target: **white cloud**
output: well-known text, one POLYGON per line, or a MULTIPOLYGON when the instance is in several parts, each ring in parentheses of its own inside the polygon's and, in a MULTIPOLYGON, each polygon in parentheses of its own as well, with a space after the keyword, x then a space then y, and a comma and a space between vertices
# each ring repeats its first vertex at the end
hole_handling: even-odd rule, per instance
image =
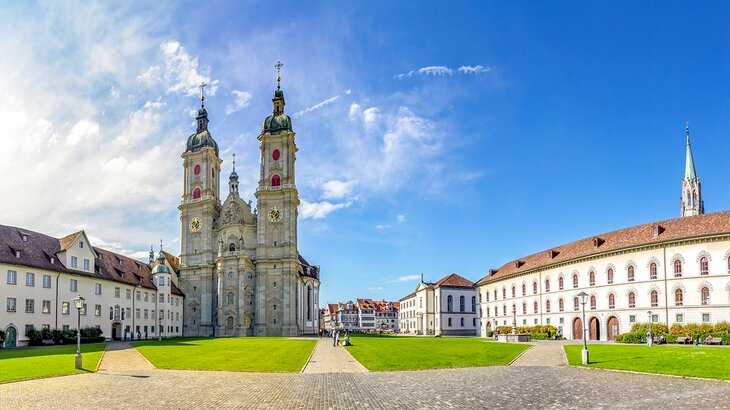
POLYGON ((397 221, 400 223, 405 223, 406 221, 406 216, 402 214, 398 214, 400 215, 397 215, 397 221))
POLYGON ((347 89, 343 92, 347 95, 350 95, 352 91, 351 89, 347 89))
POLYGON ((343 203, 339 203, 335 204, 327 201, 317 202, 309 202, 302 199, 299 210, 299 216, 303 219, 322 219, 332 212, 341 209, 349 207, 352 203, 352 201, 348 201, 343 203))
POLYGON ((388 224, 379 224, 375 226, 377 230, 378 229, 382 230, 385 229, 390 229, 392 226, 388 224))
POLYGON ((66 140, 66 145, 74 146, 81 142, 88 142, 97 138, 99 135, 100 128, 98 123, 85 119, 76 123, 69 134, 66 140))
POLYGON ((490 67, 485 67, 481 65, 470 66, 468 65, 461 66, 455 70, 446 66, 440 65, 438 66, 428 66, 420 68, 416 70, 411 70, 406 73, 401 73, 394 76, 394 79, 401 80, 412 77, 417 74, 427 76, 436 76, 440 77, 451 76, 456 72, 460 74, 476 74, 485 73, 490 71, 490 67))
POLYGON ((379 287, 381 286, 377 287, 369 287, 368 290, 373 291, 379 291, 383 290, 383 287, 379 287))
POLYGON ((357 180, 348 181, 330 180, 321 185, 324 191, 320 198, 325 199, 341 199, 351 194, 353 189, 358 182, 357 180))
POLYGON ((353 121, 357 118, 360 110, 360 105, 356 103, 352 103, 350 107, 348 116, 349 120, 353 121))
POLYGON ((459 67, 457 71, 461 73, 468 74, 475 74, 488 72, 490 71, 490 67, 485 67, 481 65, 478 65, 474 66, 463 66, 459 67))
POLYGON ((210 68, 205 68, 200 72, 197 57, 192 57, 178 41, 169 40, 161 43, 159 48, 161 53, 162 65, 152 65, 136 78, 140 81, 149 84, 159 83, 165 85, 167 93, 181 93, 188 96, 200 94, 199 86, 204 82, 208 85, 205 90, 206 95, 216 95, 218 80, 210 80, 210 68))
POLYGON ((235 96, 235 101, 233 105, 227 105, 225 110, 225 114, 228 115, 232 113, 236 112, 248 106, 252 97, 252 94, 246 91, 233 90, 232 92, 235 96))
POLYGON ((399 277, 393 280, 391 280, 385 283, 400 283, 413 281, 421 279, 421 275, 415 274, 411 275, 407 275, 399 277))
POLYGON ((336 101, 340 98, 339 94, 335 96, 325 100, 312 106, 300 111, 296 112, 293 116, 296 117, 300 117, 307 113, 317 110, 330 104, 336 101))
POLYGON ((366 126, 371 126, 377 121, 380 110, 378 107, 372 107, 365 109, 363 112, 363 120, 366 126))

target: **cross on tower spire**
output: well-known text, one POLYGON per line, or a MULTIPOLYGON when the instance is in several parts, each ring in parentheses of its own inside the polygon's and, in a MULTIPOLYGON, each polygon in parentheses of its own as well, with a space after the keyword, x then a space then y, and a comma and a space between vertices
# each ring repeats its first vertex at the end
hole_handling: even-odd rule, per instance
POLYGON ((283 65, 283 64, 279 59, 275 65, 275 66, 277 70, 277 90, 280 90, 280 80, 281 82, 280 74, 280 70, 283 65))
POLYGON ((204 93, 205 87, 209 86, 208 85, 204 80, 198 87, 201 91, 201 107, 204 107, 205 94, 204 93))
POLYGON ((235 172, 235 165, 236 161, 235 159, 236 155, 234 152, 233 157, 233 172, 235 172))

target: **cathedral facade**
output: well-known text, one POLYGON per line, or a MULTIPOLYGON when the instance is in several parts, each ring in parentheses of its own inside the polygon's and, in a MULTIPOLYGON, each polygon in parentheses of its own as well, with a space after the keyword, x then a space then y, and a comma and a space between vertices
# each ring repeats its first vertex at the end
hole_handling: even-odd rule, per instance
POLYGON ((235 161, 228 182, 228 193, 225 199, 221 198, 221 160, 218 146, 208 130, 208 113, 204 106, 204 96, 197 118, 197 131, 188 138, 186 149, 182 155, 184 172, 184 190, 179 208, 181 224, 180 284, 185 296, 183 336, 294 336, 317 333, 319 328, 319 267, 311 265, 299 254, 297 246, 297 222, 299 199, 295 179, 296 143, 290 117, 284 113, 285 102, 283 92, 278 84, 273 99, 273 113, 265 119, 258 139, 260 143, 260 177, 256 195, 256 208, 252 208, 252 201, 244 201, 239 195, 235 161))

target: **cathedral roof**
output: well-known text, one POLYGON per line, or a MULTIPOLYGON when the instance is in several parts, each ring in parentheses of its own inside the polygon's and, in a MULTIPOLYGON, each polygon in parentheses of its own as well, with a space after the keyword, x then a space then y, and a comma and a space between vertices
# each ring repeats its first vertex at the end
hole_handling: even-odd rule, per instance
POLYGON ((540 269, 547 269, 557 264, 568 262, 576 259, 620 250, 672 241, 694 238, 730 234, 730 211, 714 213, 673 219, 631 227, 587 238, 521 258, 505 264, 498 269, 492 270, 474 285, 481 285, 540 269))
POLYGON ((207 129, 201 131, 191 135, 188 139, 186 148, 186 152, 194 152, 206 147, 213 147, 217 156, 219 153, 218 143, 213 139, 210 133, 207 129))
POLYGON ((299 264, 298 272, 300 276, 310 277, 315 279, 319 279, 319 273, 320 267, 318 266, 311 265, 300 255, 298 256, 299 264))
MULTIPOLYGON (((23 266, 108 280, 133 285, 139 285, 145 288, 157 289, 152 280, 151 269, 148 264, 136 260, 120 254, 96 247, 90 247, 96 254, 94 272, 73 269, 65 266, 57 259, 56 254, 68 248, 78 237, 83 231, 77 232, 59 239, 44 234, 6 225, 0 225, 0 263, 23 266), (20 258, 16 257, 15 251, 20 251, 20 258), (26 241, 22 240, 22 235, 26 235, 26 241)), ((173 285, 173 294, 184 296, 177 287, 173 285)))

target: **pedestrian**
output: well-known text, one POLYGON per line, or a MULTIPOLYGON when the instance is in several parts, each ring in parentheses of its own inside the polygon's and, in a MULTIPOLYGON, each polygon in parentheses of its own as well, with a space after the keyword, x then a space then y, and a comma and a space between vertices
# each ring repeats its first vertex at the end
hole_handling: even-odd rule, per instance
POLYGON ((141 335, 139 331, 137 333, 137 340, 141 340, 141 335))
POLYGON ((335 336, 335 346, 338 346, 340 337, 340 331, 338 331, 340 330, 336 331, 335 336))
POLYGON ((345 332, 344 341, 344 346, 350 346, 350 338, 349 331, 347 331, 345 332))
POLYGON ((338 346, 337 345, 337 337, 336 332, 333 328, 332 332, 333 344, 334 347, 338 346))
POLYGON ((144 335, 145 340, 149 339, 148 338, 148 333, 146 329, 144 335))

